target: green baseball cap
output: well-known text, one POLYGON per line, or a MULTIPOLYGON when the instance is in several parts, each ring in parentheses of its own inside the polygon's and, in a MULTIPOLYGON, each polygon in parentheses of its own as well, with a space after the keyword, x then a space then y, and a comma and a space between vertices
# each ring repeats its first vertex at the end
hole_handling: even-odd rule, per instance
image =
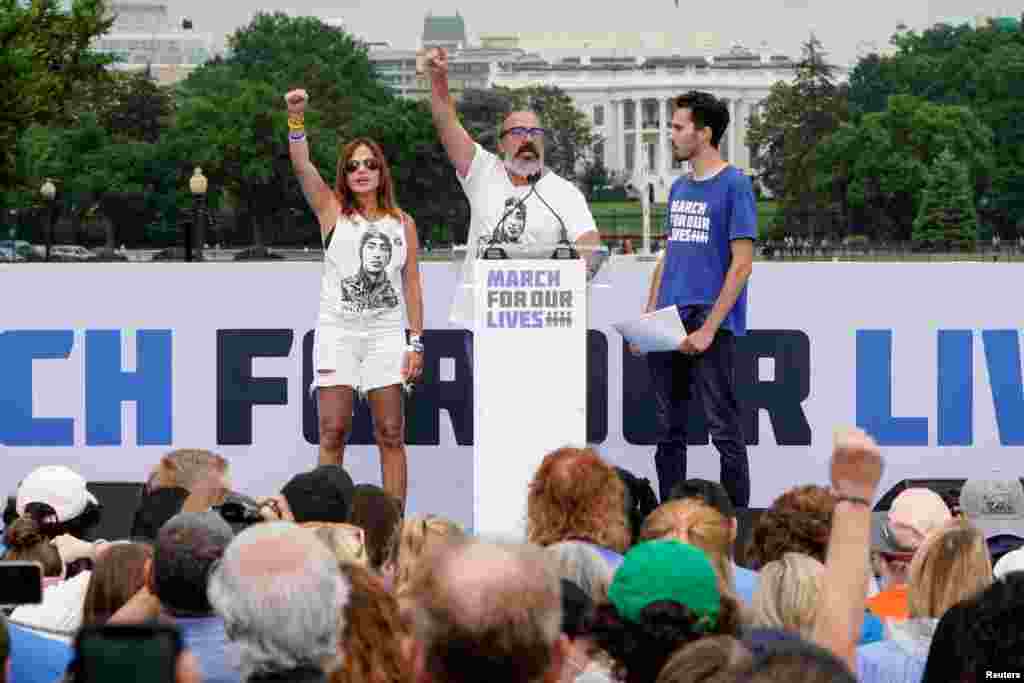
POLYGON ((717 577, 709 560, 703 551, 692 545, 675 540, 657 540, 638 544, 626 554, 623 562, 614 575, 607 597, 622 617, 639 624, 641 611, 650 604, 661 601, 672 601, 683 605, 703 619, 709 628, 714 628, 720 611, 720 595, 717 577))

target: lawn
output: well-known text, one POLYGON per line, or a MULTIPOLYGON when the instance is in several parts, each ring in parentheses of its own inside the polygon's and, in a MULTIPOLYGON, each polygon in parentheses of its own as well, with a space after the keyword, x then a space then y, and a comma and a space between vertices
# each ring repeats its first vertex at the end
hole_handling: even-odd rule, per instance
MULTIPOLYGON (((642 234, 642 210, 639 201, 619 201, 617 202, 594 202, 590 204, 591 211, 602 234, 607 238, 613 238, 622 235, 631 235, 638 236, 642 234)), ((765 200, 758 203, 758 227, 762 234, 770 224, 777 209, 777 202, 765 200)), ((662 233, 665 217, 666 203, 655 203, 652 208, 651 217, 652 234, 656 235, 662 233)))

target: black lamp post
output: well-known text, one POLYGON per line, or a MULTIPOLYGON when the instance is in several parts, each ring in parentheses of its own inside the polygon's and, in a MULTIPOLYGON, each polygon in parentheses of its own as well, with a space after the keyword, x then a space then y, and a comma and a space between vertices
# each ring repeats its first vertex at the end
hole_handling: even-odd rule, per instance
POLYGON ((207 190, 208 184, 207 178, 204 176, 200 167, 196 167, 189 183, 193 199, 193 221, 186 231, 185 247, 186 251, 185 256, 185 261, 189 262, 193 260, 192 256, 193 244, 193 237, 197 234, 201 244, 202 238, 202 233, 198 231, 200 218, 200 205, 205 196, 207 190))
POLYGON ((49 262, 53 236, 53 208, 57 190, 55 185, 52 180, 47 178, 40 190, 42 196, 46 203, 47 223, 45 241, 45 260, 49 262))

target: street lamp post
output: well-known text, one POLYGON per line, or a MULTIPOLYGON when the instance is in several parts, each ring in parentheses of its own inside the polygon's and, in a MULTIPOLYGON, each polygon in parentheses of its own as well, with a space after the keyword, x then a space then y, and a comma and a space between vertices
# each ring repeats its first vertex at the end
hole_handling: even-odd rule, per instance
POLYGON ((46 203, 47 223, 45 241, 45 260, 49 262, 53 235, 53 207, 57 191, 55 185, 51 179, 47 178, 40 190, 42 196, 46 203))
POLYGON ((194 233, 198 234, 198 239, 202 242, 202 233, 198 232, 198 228, 200 217, 199 205, 204 198, 207 190, 208 184, 207 178, 204 176, 200 167, 196 167, 192 176, 189 184, 193 199, 193 220, 192 224, 186 231, 185 249, 186 248, 185 260, 189 262, 192 261, 192 246, 194 233))

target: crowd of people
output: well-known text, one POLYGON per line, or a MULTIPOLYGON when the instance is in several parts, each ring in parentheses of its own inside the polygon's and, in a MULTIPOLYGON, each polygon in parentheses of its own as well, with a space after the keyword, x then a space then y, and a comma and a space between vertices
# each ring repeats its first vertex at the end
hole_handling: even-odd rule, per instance
POLYGON ((1019 480, 966 482, 956 509, 929 488, 906 488, 885 511, 872 512, 883 467, 882 453, 867 434, 851 429, 836 434, 827 486, 797 485, 780 496, 754 523, 741 567, 737 562, 738 513, 721 484, 696 478, 679 482, 665 501, 637 493, 650 485, 611 464, 593 449, 563 448, 547 454, 528 487, 526 539, 482 539, 441 515, 406 515, 398 498, 371 484, 356 485, 340 465, 328 464, 296 475, 272 495, 251 500, 232 491, 228 460, 204 450, 179 450, 166 454, 150 471, 129 539, 95 539, 93 531, 108 511, 88 490, 84 479, 66 466, 41 466, 21 481, 4 514, 3 559, 38 562, 45 578, 42 602, 9 609, 0 634, 1 682, 89 681, 75 636, 87 630, 136 624, 172 625, 184 644, 175 675, 179 682, 331 681, 337 683, 454 683, 482 680, 503 683, 662 683, 752 681, 952 682, 1011 678, 1024 671, 1024 639, 1017 618, 1024 603, 1024 489, 1019 480), (241 499, 251 508, 248 517, 224 512, 241 499))

